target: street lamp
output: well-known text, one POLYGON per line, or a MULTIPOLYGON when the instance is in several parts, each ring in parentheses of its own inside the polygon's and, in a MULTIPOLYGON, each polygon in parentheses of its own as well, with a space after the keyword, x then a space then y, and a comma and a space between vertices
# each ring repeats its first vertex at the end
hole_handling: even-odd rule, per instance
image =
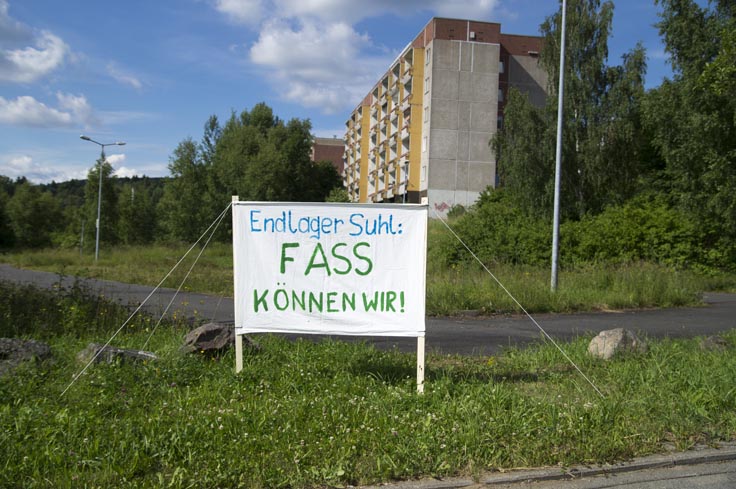
POLYGON ((98 173, 99 173, 98 199, 97 206, 96 234, 95 253, 95 262, 98 262, 99 250, 100 229, 101 207, 102 185, 102 165, 105 160, 105 154, 104 150, 105 146, 110 146, 117 145, 122 146, 126 144, 125 142, 104 143, 100 143, 84 135, 80 135, 81 139, 97 144, 101 147, 101 156, 98 173))

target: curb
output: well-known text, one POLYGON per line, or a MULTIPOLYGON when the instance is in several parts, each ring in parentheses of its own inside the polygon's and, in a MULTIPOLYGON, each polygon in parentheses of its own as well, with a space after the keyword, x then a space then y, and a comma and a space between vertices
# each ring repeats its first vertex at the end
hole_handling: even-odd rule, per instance
POLYGON ((578 479, 646 470, 715 463, 732 460, 736 460, 736 443, 720 443, 717 448, 699 446, 685 452, 677 452, 647 456, 627 462, 594 466, 584 465, 579 465, 566 468, 556 467, 516 470, 486 474, 475 480, 467 477, 397 482, 364 487, 363 489, 454 489, 470 487, 490 487, 504 485, 551 481, 558 481, 578 479))

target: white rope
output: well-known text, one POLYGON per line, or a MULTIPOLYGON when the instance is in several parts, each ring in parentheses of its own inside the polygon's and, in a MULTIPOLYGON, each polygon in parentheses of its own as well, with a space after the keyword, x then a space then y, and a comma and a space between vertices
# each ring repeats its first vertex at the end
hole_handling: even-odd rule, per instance
POLYGON ((583 372, 577 365, 558 344, 542 327, 511 293, 466 244, 434 209, 432 209, 435 215, 472 256, 494 280, 513 301, 533 323, 541 332, 561 353, 564 357, 594 389, 602 398, 605 398, 604 394, 597 387, 583 372))
POLYGON ((143 307, 146 303, 158 290, 162 285, 204 237, 214 225, 219 224, 233 203, 229 203, 227 207, 218 216, 202 234, 199 238, 187 251, 158 284, 138 306, 115 332, 105 344, 96 353, 79 373, 75 375, 69 384, 60 395, 61 398, 76 382, 86 371, 89 367, 110 344, 114 339, 143 307))
POLYGON ((163 312, 160 317, 141 349, 145 349, 158 327, 161 323, 171 307, 183 286, 186 282, 195 266, 207 247, 209 243, 219 227, 226 214, 227 208, 218 218, 217 223, 212 230, 208 238, 184 277, 180 283, 176 291, 163 312))
POLYGON ((223 295, 220 295, 218 302, 215 308, 215 310, 211 319, 211 322, 216 322, 216 318, 222 301, 224 297, 223 295))

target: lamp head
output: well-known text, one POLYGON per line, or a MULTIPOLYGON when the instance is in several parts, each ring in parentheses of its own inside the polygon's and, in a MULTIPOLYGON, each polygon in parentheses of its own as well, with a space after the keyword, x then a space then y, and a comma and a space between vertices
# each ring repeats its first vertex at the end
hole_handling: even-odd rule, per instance
POLYGON ((82 135, 80 135, 80 139, 88 141, 92 141, 91 140, 88 136, 82 135))

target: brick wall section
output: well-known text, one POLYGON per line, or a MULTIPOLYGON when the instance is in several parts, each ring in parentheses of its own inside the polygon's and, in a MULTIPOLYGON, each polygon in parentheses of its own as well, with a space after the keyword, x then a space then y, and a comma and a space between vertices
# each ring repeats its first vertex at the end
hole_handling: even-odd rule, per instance
POLYGON ((315 138, 312 148, 311 160, 315 162, 324 161, 330 161, 336 169, 339 174, 342 175, 344 164, 343 158, 345 147, 342 139, 332 138, 315 138))

